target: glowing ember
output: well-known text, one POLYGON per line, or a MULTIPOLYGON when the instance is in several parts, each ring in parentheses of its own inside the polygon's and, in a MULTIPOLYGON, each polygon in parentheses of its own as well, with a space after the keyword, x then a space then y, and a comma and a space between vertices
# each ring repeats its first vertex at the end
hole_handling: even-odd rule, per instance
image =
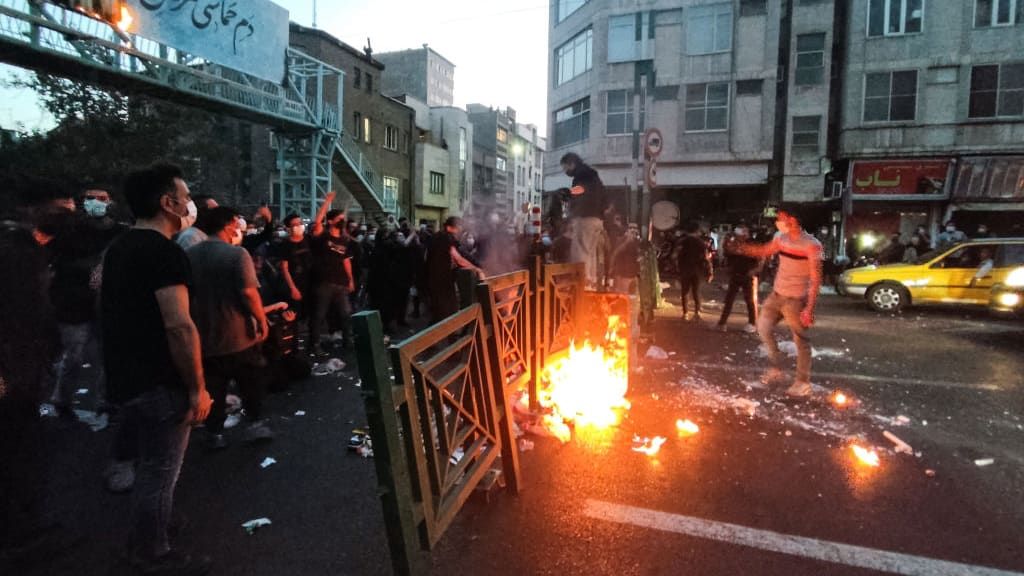
POLYGON ((120 31, 127 32, 131 26, 134 20, 127 6, 121 6, 120 15, 115 24, 120 31))
POLYGON ((860 462, 868 466, 875 467, 879 467, 879 457, 875 451, 866 449, 858 445, 852 445, 852 450, 860 462))
POLYGON ((538 393, 538 404, 551 412, 543 420, 544 427, 563 442, 567 442, 570 436, 568 425, 604 427, 613 426, 619 422, 621 411, 631 407, 625 396, 628 389, 628 342, 617 334, 621 321, 617 315, 608 318, 607 330, 602 346, 594 346, 588 341, 581 346, 571 344, 567 355, 556 360, 546 368, 544 376, 547 386, 538 393))
POLYGON ((644 438, 639 445, 632 448, 633 451, 643 453, 649 456, 654 456, 659 452, 662 445, 666 442, 666 438, 658 436, 651 438, 644 438))
POLYGON ((681 434, 687 435, 691 435, 695 434, 699 432, 699 426, 693 422, 689 420, 678 419, 676 422, 676 427, 677 431, 681 434))
POLYGON ((849 399, 845 394, 840 391, 836 391, 833 395, 832 399, 835 405, 839 407, 843 407, 847 405, 849 401, 849 399))

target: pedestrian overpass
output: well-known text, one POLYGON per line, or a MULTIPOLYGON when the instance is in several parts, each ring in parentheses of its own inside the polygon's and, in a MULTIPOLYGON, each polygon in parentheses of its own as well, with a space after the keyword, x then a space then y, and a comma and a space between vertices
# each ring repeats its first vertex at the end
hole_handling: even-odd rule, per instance
POLYGON ((273 199, 282 216, 293 211, 311 218, 332 184, 332 173, 343 182, 368 217, 381 221, 387 213, 381 199, 381 178, 358 146, 343 139, 342 106, 344 72, 291 47, 287 47, 285 76, 280 84, 232 69, 169 45, 120 30, 116 25, 43 0, 0 0, 0 62, 138 95, 149 96, 208 110, 272 127, 276 143, 278 180, 273 199))

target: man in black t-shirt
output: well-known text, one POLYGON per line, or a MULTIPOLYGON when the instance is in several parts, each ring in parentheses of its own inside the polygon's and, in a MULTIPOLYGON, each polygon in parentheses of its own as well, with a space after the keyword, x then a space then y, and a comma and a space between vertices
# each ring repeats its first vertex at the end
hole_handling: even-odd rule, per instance
POLYGON ((479 276, 483 277, 483 272, 459 253, 457 239, 461 226, 461 218, 451 217, 444 222, 444 231, 433 236, 427 253, 426 270, 430 294, 431 323, 436 323, 458 312, 458 301, 455 289, 455 278, 454 271, 456 267, 471 269, 479 276))
POLYGON ((277 247, 277 256, 280 260, 278 265, 283 279, 288 289, 289 307, 303 317, 308 310, 307 298, 311 289, 311 276, 313 261, 312 249, 308 238, 305 233, 306 228, 299 215, 294 213, 287 216, 284 220, 287 236, 277 247))
MULTIPOLYGON (((326 354, 320 345, 320 335, 327 321, 329 313, 333 310, 340 316, 344 348, 351 345, 351 338, 349 320, 351 313, 351 304, 349 296, 355 290, 350 242, 346 229, 346 219, 344 211, 332 210, 326 213, 325 217, 314 222, 311 242, 313 257, 313 292, 315 296, 314 312, 310 322, 310 346, 314 354, 322 355, 326 354)), ((325 206, 330 204, 331 196, 325 206)))
POLYGON ((141 458, 135 482, 128 558, 145 573, 202 574, 210 567, 208 558, 195 559, 170 548, 167 533, 175 486, 189 438, 191 426, 206 419, 212 404, 204 382, 198 333, 189 313, 190 266, 184 251, 169 239, 189 221, 191 198, 179 167, 160 164, 129 174, 124 185, 127 201, 137 219, 134 227, 110 244, 104 259, 101 294, 101 315, 109 401, 123 404, 124 427, 135 432, 141 458))

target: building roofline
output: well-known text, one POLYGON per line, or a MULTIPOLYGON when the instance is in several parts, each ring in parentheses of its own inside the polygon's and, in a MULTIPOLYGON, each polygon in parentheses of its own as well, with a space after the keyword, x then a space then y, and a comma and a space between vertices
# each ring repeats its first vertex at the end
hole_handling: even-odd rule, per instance
POLYGON ((326 40, 341 49, 381 70, 385 70, 385 65, 371 56, 368 56, 364 51, 357 49, 334 36, 320 29, 303 26, 294 22, 289 22, 289 30, 294 30, 301 33, 314 35, 326 40))
POLYGON ((414 48, 380 53, 381 56, 388 55, 396 55, 424 51, 431 52, 454 68, 457 67, 455 63, 448 59, 432 48, 428 46, 425 46, 421 48, 414 48))

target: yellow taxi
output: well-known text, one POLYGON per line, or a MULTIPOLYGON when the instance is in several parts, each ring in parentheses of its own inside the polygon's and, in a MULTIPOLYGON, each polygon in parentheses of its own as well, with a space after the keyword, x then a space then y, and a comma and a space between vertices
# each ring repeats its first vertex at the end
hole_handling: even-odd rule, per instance
POLYGON ((870 307, 877 311, 895 313, 912 304, 932 303, 989 306, 993 287, 1004 286, 1011 272, 1024 264, 1024 238, 975 239, 950 247, 929 252, 920 256, 916 263, 861 267, 844 271, 839 280, 839 292, 844 295, 864 298, 870 307))

